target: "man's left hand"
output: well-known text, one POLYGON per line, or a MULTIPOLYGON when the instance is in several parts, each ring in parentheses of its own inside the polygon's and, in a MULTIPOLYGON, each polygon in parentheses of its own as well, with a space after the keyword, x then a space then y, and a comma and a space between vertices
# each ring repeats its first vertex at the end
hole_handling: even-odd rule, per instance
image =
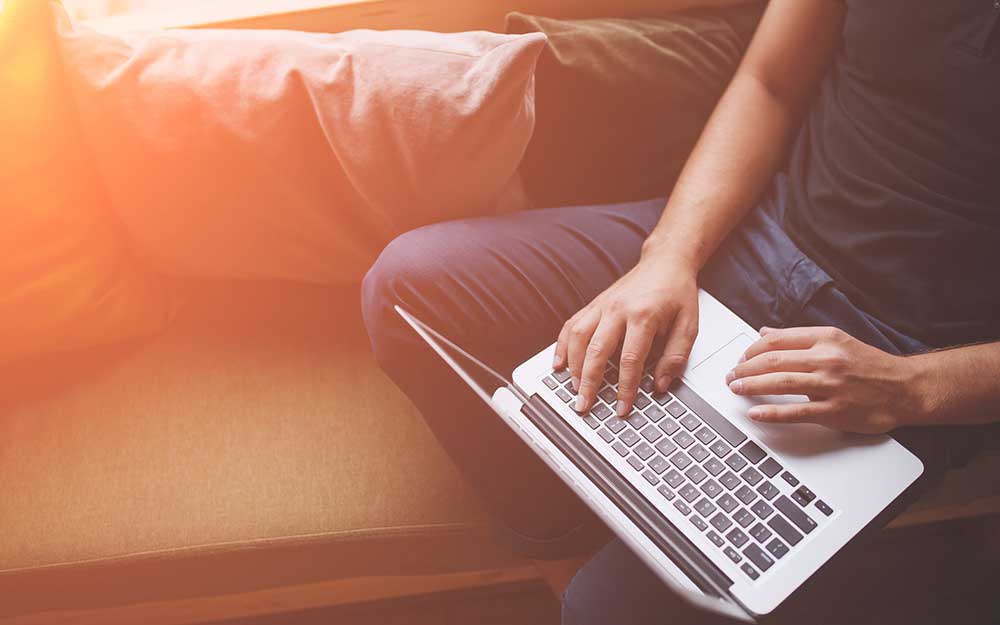
POLYGON ((758 405, 750 409, 748 416, 757 421, 771 423, 815 423, 837 430, 874 434, 887 432, 904 424, 907 415, 919 410, 919 400, 914 395, 911 382, 915 374, 906 357, 892 355, 864 343, 837 328, 812 327, 808 328, 775 329, 763 328, 760 339, 748 348, 742 361, 727 376, 730 388, 736 394, 746 396, 779 395, 806 395, 809 402, 758 405))

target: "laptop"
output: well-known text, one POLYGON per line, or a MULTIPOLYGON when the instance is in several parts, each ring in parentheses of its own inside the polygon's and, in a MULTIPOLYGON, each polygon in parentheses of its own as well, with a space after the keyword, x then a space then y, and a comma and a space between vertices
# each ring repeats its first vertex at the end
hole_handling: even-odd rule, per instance
POLYGON ((700 330, 683 377, 666 393, 656 393, 647 370, 634 409, 626 419, 615 416, 617 369, 609 364, 596 406, 583 416, 572 409, 574 396, 567 371, 553 371, 554 343, 516 368, 510 381, 400 307, 395 310, 671 590, 697 606, 747 622, 771 612, 863 528, 907 489, 923 472, 922 461, 889 436, 852 435, 809 424, 762 425, 744 416, 753 404, 805 401, 804 397, 766 397, 750 399, 732 394, 724 377, 759 334, 706 291, 699 292, 700 330), (478 380, 489 377, 488 387, 478 380))

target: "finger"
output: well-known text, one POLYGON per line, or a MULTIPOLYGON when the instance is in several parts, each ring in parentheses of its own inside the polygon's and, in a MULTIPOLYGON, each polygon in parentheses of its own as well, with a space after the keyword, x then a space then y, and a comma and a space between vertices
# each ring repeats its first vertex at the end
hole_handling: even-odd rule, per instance
POLYGON ((674 320, 670 327, 668 340, 655 368, 654 375, 657 390, 662 393, 666 392, 673 380, 681 376, 686 368, 690 353, 698 334, 698 311, 683 310, 674 320))
POLYGON ((650 321, 633 320, 628 322, 619 365, 618 398, 616 405, 616 412, 619 417, 627 416, 631 410, 636 398, 646 359, 656 332, 656 326, 650 321))
POLYGON ((748 412, 748 417, 756 421, 767 423, 817 423, 822 424, 830 419, 833 415, 833 406, 827 402, 808 402, 774 405, 760 405, 752 407, 748 412))
POLYGON ((728 383, 736 379, 760 375, 765 373, 784 372, 811 372, 817 370, 819 364, 815 352, 808 350, 790 350, 786 351, 774 351, 763 353, 739 364, 727 374, 726 381, 728 383))
POLYGON ((573 390, 578 392, 586 349, 600 320, 601 314, 599 309, 589 308, 573 323, 569 330, 567 348, 567 365, 572 377, 573 390))
POLYGON ((749 396, 768 395, 806 395, 810 396, 821 395, 829 390, 821 375, 813 373, 768 373, 756 376, 733 380, 729 385, 730 390, 737 395, 749 396))
POLYGON ((578 412, 584 412, 590 410, 595 401, 597 393, 603 384, 603 377, 607 367, 608 360, 614 353, 622 339, 625 324, 623 319, 606 313, 601 319, 586 349, 578 393, 575 408, 578 412))
POLYGON ((822 339, 824 329, 815 327, 780 329, 761 328, 762 337, 751 345, 743 355, 741 362, 746 361, 760 354, 776 350, 808 349, 822 339))
POLYGON ((566 367, 568 359, 567 354, 570 331, 573 325, 577 320, 579 316, 583 311, 579 311, 578 313, 565 322, 560 330, 557 340, 552 368, 555 370, 560 370, 566 367))

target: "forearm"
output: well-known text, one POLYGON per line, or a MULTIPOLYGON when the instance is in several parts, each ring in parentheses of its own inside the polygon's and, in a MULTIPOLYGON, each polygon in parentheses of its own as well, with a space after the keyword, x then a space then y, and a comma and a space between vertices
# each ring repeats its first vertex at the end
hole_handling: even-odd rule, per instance
POLYGON ((913 415, 906 417, 906 425, 969 425, 990 423, 1000 421, 1000 342, 926 353, 906 358, 908 368, 911 373, 918 407, 913 415))
POLYGON ((798 122, 798 115, 753 77, 747 74, 738 74, 720 102, 682 173, 660 220, 644 246, 644 254, 656 254, 699 270, 730 231, 759 199, 781 164, 798 122))
POLYGON ((702 8, 720 7, 754 3, 761 3, 761 0, 593 0, 579 0, 569 3, 558 0, 523 0, 515 4, 517 10, 561 18, 630 17, 664 16, 683 10, 702 8))

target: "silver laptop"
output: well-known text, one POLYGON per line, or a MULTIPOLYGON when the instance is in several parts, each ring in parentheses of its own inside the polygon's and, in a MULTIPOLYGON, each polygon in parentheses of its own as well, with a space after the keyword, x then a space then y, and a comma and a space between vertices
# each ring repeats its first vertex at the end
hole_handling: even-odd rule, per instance
MULTIPOLYGON (((665 394, 656 393, 649 375, 644 376, 634 411, 625 420, 615 416, 617 371, 610 364, 596 406, 584 416, 571 409, 574 396, 567 371, 553 372, 554 343, 518 367, 509 381, 400 307, 397 312, 671 589, 698 606, 748 622, 773 610, 920 476, 924 468, 919 459, 890 437, 843 434, 814 425, 765 425, 744 416, 755 401, 732 394, 724 377, 759 334, 705 291, 699 292, 700 331, 683 377, 665 394), (470 363, 499 385, 488 391, 466 367, 470 363)), ((806 400, 801 396, 756 398, 761 404, 806 400)))

